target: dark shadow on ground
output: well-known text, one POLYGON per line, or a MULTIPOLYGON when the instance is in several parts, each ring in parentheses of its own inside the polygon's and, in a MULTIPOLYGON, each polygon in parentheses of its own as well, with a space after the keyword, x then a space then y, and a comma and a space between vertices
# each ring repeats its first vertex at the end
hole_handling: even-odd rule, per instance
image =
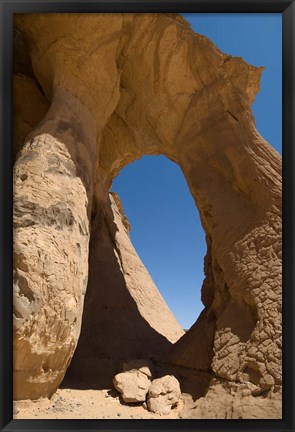
POLYGON ((88 286, 85 298, 81 333, 76 350, 61 387, 67 387, 70 383, 72 388, 96 389, 101 388, 110 388, 113 376, 120 371, 120 363, 125 360, 157 357, 167 350, 172 344, 162 335, 152 328, 139 312, 138 306, 128 290, 122 271, 120 259, 120 251, 116 250, 115 235, 118 227, 114 222, 111 209, 99 208, 93 218, 89 252, 89 273, 88 286))

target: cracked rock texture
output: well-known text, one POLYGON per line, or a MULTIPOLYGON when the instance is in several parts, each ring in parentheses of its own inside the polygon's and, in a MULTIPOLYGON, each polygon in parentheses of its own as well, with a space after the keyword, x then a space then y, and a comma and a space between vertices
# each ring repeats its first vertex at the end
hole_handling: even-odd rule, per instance
POLYGON ((168 415, 172 407, 176 405, 179 400, 181 395, 181 391, 180 386, 178 381, 175 377, 170 375, 165 376, 154 380, 153 381, 149 388, 148 393, 147 408, 152 412, 163 415, 168 415))
POLYGON ((127 403, 131 403, 144 402, 150 386, 151 385, 151 381, 149 376, 139 370, 130 370, 118 374, 113 378, 114 387, 121 393, 123 400, 127 403))
POLYGON ((214 414, 216 418, 253 418, 254 414, 247 406, 255 406, 256 418, 281 417, 281 157, 257 132, 251 106, 258 91, 262 69, 247 64, 243 59, 224 54, 208 38, 194 33, 180 16, 168 14, 16 14, 15 18, 14 117, 14 298, 15 318, 14 395, 16 399, 35 398, 53 395, 67 371, 81 379, 91 376, 98 380, 107 372, 101 365, 109 365, 109 377, 114 376, 120 362, 133 358, 155 358, 168 364, 210 374, 220 381, 212 381, 203 399, 198 400, 190 415, 200 418, 212 417, 207 408, 223 397, 233 383, 240 389, 247 383, 253 391, 250 397, 238 389, 230 412, 220 408, 214 414), (205 278, 202 288, 203 313, 185 335, 169 310, 136 253, 129 239, 129 224, 118 197, 108 193, 113 179, 125 165, 143 155, 164 155, 180 165, 199 212, 207 241, 207 253, 204 260, 205 278))
POLYGON ((243 384, 231 382, 227 383, 216 379, 212 381, 206 396, 192 402, 188 402, 183 409, 180 417, 184 419, 196 418, 219 419, 277 419, 281 409, 281 393, 269 393, 263 397, 259 397, 255 394, 256 386, 249 382, 243 384))
POLYGON ((148 391, 151 384, 154 373, 154 367, 151 361, 144 359, 139 359, 137 360, 129 361, 123 363, 123 372, 119 373, 113 378, 113 382, 114 386, 122 395, 122 399, 127 403, 141 402, 145 402, 148 391))

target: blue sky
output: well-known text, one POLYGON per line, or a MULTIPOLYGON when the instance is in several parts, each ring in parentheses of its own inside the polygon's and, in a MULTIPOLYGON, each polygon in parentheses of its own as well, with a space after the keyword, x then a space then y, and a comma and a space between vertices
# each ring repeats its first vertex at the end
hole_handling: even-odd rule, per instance
MULTIPOLYGON (((199 215, 180 169, 176 164, 161 156, 147 156, 125 167, 113 182, 112 190, 118 193, 122 201, 125 212, 131 224, 131 240, 144 264, 147 268, 163 297, 183 328, 189 328, 195 321, 203 308, 200 298, 200 291, 204 277, 203 268, 203 259, 206 252, 204 233, 200 223, 199 215)), ((252 107, 256 122, 256 127, 263 137, 281 153, 282 143, 281 133, 282 123, 282 103, 281 98, 282 76, 281 66, 282 24, 281 14, 183 14, 195 32, 206 35, 224 52, 236 56, 242 57, 250 64, 267 67, 262 74, 261 88, 252 107)))

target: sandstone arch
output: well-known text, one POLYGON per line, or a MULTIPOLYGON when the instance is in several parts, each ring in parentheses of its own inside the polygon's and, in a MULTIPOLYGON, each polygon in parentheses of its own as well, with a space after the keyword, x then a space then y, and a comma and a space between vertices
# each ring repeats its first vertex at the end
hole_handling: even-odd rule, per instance
MULTIPOLYGON (((76 346, 80 332, 83 301, 88 278, 88 251, 91 230, 89 292, 96 293, 91 301, 93 314, 98 291, 114 308, 117 303, 106 288, 114 290, 108 274, 102 275, 107 263, 117 278, 127 310, 138 325, 139 333, 130 340, 126 315, 120 308, 114 318, 129 349, 123 355, 134 355, 144 336, 146 352, 137 355, 157 355, 155 351, 164 341, 165 349, 161 356, 169 363, 211 373, 226 386, 236 382, 241 389, 244 381, 252 383, 255 393, 278 394, 281 384, 281 158, 256 131, 251 106, 259 87, 261 70, 221 52, 207 38, 193 33, 182 17, 166 14, 81 15, 69 14, 29 14, 16 16, 15 26, 28 44, 34 77, 42 88, 44 96, 31 79, 36 96, 35 104, 50 102, 50 107, 41 123, 34 125, 17 157, 15 165, 15 247, 15 398, 33 398, 52 394, 62 380, 76 346), (124 258, 131 252, 119 236, 125 231, 107 194, 113 178, 128 162, 148 154, 162 154, 180 165, 198 209, 206 235, 208 250, 205 261, 205 279, 201 295, 206 309, 191 330, 174 345, 168 344, 178 338, 181 332, 155 290, 151 297, 145 287, 139 290, 137 276, 124 272, 124 258), (93 255, 95 263, 101 263, 99 276, 91 276, 100 266, 91 262, 93 255), (100 291, 93 288, 100 276, 102 280, 100 291), (147 298, 154 309, 147 307, 147 298)), ((91 359, 102 346, 108 358, 118 359, 117 345, 102 332, 102 345, 93 340, 93 324, 81 334, 81 344, 76 353, 91 359), (83 346, 83 337, 92 338, 94 344, 83 346)), ((273 398, 263 402, 268 415, 278 415, 279 409, 270 408, 273 398)), ((105 322, 111 316, 101 310, 105 304, 101 304, 96 323, 105 322)), ((22 103, 16 92, 16 107, 22 103)), ((24 131, 17 130, 18 143, 24 131)), ((18 79, 28 80, 25 72, 18 79)), ((19 107, 19 116, 25 116, 19 107)))

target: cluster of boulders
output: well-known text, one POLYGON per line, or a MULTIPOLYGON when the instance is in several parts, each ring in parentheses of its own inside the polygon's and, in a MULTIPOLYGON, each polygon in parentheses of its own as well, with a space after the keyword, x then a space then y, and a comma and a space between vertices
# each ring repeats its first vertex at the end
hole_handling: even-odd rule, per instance
POLYGON ((153 364, 148 360, 140 359, 123 363, 123 371, 115 376, 113 380, 114 387, 120 392, 122 398, 125 403, 142 403, 145 408, 154 413, 162 415, 167 415, 175 405, 176 406, 181 396, 181 391, 179 382, 173 375, 166 375, 162 377, 153 379, 155 376, 153 364))

